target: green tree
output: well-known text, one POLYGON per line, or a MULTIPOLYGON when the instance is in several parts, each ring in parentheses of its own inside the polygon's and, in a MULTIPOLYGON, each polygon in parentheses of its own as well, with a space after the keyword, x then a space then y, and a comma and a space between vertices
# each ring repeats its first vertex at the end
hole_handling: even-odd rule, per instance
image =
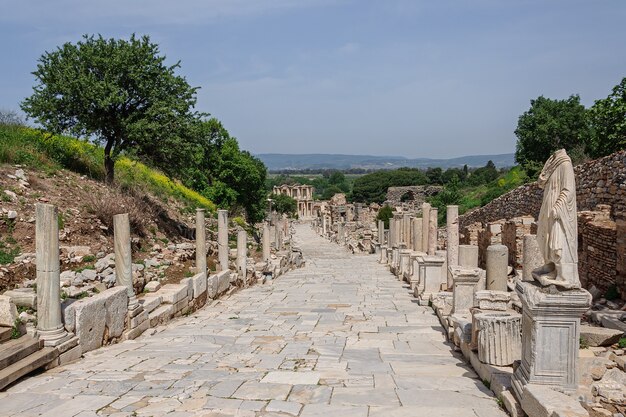
POLYGON ((595 101, 595 104, 589 109, 589 117, 595 133, 590 148, 590 154, 594 157, 600 157, 626 148, 626 78, 623 78, 620 84, 614 87, 611 94, 607 98, 595 101))
POLYGON ((385 228, 389 228, 389 221, 393 216, 393 212, 392 208, 388 205, 385 205, 379 209, 378 214, 377 212, 376 220, 381 220, 384 222, 385 228))
POLYGON ((286 214, 294 218, 297 214, 297 201, 291 197, 283 194, 275 194, 270 196, 272 200, 272 209, 277 212, 282 214, 286 214))
POLYGON ((381 203, 385 201, 388 188, 394 186, 405 186, 424 185, 428 183, 428 179, 425 174, 421 170, 413 168, 402 168, 397 170, 385 171, 379 171, 359 177, 354 182, 352 190, 351 200, 357 202, 370 203, 374 202, 381 203))
POLYGON ((591 137, 591 130, 586 113, 586 108, 581 104, 579 95, 572 95, 566 100, 554 100, 541 96, 531 101, 531 107, 519 117, 518 124, 514 134, 518 137, 516 148, 515 158, 518 163, 525 167, 544 163, 553 152, 561 148, 565 148, 574 160, 582 158, 591 137))
POLYGON ((130 151, 148 160, 153 160, 157 166, 168 167, 175 161, 178 166, 189 150, 188 131, 190 125, 199 114, 192 112, 196 102, 196 88, 190 86, 185 79, 175 73, 180 63, 169 66, 165 65, 165 56, 159 55, 159 47, 150 41, 149 36, 137 37, 133 34, 129 40, 119 39, 108 39, 86 35, 76 44, 66 43, 54 51, 44 53, 40 58, 34 75, 37 81, 33 94, 22 102, 21 107, 23 111, 49 131, 92 138, 104 145, 106 179, 110 184, 114 179, 114 165, 116 157, 124 151, 130 151))

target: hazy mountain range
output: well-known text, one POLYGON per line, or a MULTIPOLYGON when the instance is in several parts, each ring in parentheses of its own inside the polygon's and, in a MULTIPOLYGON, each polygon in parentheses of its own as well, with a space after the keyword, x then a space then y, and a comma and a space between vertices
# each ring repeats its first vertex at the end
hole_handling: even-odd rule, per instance
POLYGON ((255 155, 261 159, 270 171, 285 170, 326 169, 394 169, 402 167, 424 168, 435 167, 447 168, 468 166, 469 167, 482 167, 490 160, 498 167, 509 167, 515 165, 513 152, 509 154, 465 156, 449 159, 441 159, 419 158, 413 159, 396 156, 342 155, 344 154, 286 154, 269 153, 255 155))

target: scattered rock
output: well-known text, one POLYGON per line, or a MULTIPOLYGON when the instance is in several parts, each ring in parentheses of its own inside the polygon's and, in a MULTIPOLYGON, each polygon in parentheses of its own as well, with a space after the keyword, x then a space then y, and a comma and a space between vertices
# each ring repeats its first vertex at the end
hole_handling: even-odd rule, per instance
POLYGON ((9 210, 7 214, 7 218, 10 220, 15 220, 17 217, 18 216, 16 211, 12 210, 9 210))
POLYGON ((0 295, 0 326, 12 327, 18 317, 17 309, 14 303, 12 302, 10 297, 4 295, 0 295))
POLYGON ((17 194, 12 191, 8 190, 4 190, 4 194, 8 196, 13 202, 17 201, 17 194))
POLYGON ((147 292, 155 292, 159 290, 161 288, 161 284, 157 281, 150 281, 145 285, 144 290, 147 292))
POLYGON ((589 346, 609 346, 617 342, 623 334, 621 331, 613 329, 609 329, 602 327, 597 327, 586 325, 580 325, 580 335, 581 339, 585 340, 589 346))

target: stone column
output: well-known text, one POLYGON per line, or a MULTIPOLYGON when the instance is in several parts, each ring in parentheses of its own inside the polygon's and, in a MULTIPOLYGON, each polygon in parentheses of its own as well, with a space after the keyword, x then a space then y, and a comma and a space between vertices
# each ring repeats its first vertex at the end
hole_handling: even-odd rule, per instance
POLYGON ((523 235, 522 271, 522 281, 529 282, 535 281, 532 275, 532 271, 542 266, 543 264, 543 258, 539 250, 536 235, 523 235))
POLYGON ((437 247, 438 238, 438 208, 430 208, 430 216, 428 238, 429 238, 428 253, 430 255, 434 255, 437 247))
POLYGON ((429 203, 423 203, 422 206, 422 251, 427 252, 428 250, 429 239, 429 235, 430 229, 429 230, 430 215, 430 211, 431 207, 429 203))
POLYGON ((508 247, 500 244, 498 245, 490 245, 486 251, 486 290, 506 291, 508 290, 507 286, 508 264, 508 247))
MULTIPOLYGON (((447 205, 447 211, 446 215, 447 219, 447 264, 455 266, 459 264, 458 260, 459 254, 459 235, 458 212, 458 205, 447 205)), ((451 288, 453 283, 448 281, 448 287, 451 288)))
POLYGON ((342 244, 344 243, 344 226, 342 222, 338 222, 337 225, 337 243, 342 244))
POLYGON ((268 223, 264 221, 263 228, 263 239, 262 246, 263 254, 263 261, 267 262, 270 258, 270 248, 271 244, 270 231, 270 227, 268 223))
POLYGON ((388 240, 387 245, 390 249, 396 246, 395 237, 395 228, 396 230, 395 224, 395 220, 392 216, 389 220, 389 229, 388 240))
POLYGON ((422 218, 413 218, 413 250, 419 252, 423 252, 423 248, 422 244, 423 240, 423 223, 422 218))
POLYGON ((402 218, 403 239, 403 243, 405 243, 405 247, 410 249, 412 248, 411 233, 411 226, 410 215, 408 214, 404 214, 402 218))
POLYGON ((462 267, 469 268, 478 268, 478 256, 479 250, 478 246, 472 245, 459 245, 459 250, 458 265, 462 267))
POLYGON ((196 212, 196 273, 207 273, 207 260, 206 256, 207 252, 206 247, 205 214, 205 209, 197 209, 196 212))
POLYGON ((40 339, 44 341, 45 346, 56 346, 63 342, 68 335, 63 325, 62 318, 60 296, 60 270, 58 228, 58 213, 55 206, 48 204, 36 203, 36 262, 37 284, 37 328, 40 339))
POLYGON ((384 225, 384 221, 380 220, 378 222, 378 240, 380 245, 384 245, 385 244, 384 239, 384 229, 385 231, 384 225))
POLYGON ((229 269, 228 260, 229 255, 228 236, 228 214, 227 210, 218 210, 218 258, 221 271, 225 271, 229 269))
POLYGON ((479 360, 484 363, 497 366, 509 366, 516 360, 521 359, 521 315, 513 311, 503 312, 490 312, 477 313, 473 317, 473 323, 479 330, 477 333, 477 343, 479 360))
POLYGON ((237 265, 238 273, 242 275, 244 282, 246 281, 247 265, 247 232, 244 230, 239 230, 237 236, 237 265))
POLYGON ((114 228, 114 241, 115 263, 116 285, 125 287, 128 295, 128 307, 129 311, 136 309, 140 306, 135 295, 132 276, 132 258, 130 232, 129 216, 128 213, 118 214, 113 216, 114 228))

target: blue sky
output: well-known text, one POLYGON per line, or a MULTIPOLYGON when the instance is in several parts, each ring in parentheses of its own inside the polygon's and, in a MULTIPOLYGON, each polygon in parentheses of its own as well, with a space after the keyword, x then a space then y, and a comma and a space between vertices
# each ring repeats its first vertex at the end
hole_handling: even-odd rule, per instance
POLYGON ((171 63, 181 60, 181 72, 193 86, 200 86, 197 108, 219 118, 244 148, 256 153, 341 153, 445 158, 466 155, 514 152, 517 117, 529 107, 529 100, 540 95, 556 99, 579 93, 585 106, 605 97, 626 74, 626 2, 622 0, 377 0, 112 0, 99 2, 80 0, 0 0, 0 109, 18 109, 20 101, 31 93, 37 57, 67 41, 78 41, 83 33, 99 33, 106 37, 128 37, 132 32, 150 35, 171 63))

